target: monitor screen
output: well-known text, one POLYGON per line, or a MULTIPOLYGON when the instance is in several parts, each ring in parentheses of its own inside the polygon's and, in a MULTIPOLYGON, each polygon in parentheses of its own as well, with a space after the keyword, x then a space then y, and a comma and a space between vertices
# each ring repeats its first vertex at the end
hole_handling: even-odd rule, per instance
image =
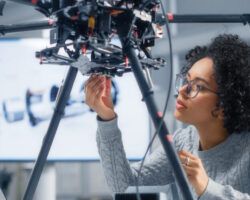
MULTIPOLYGON (((68 71, 69 66, 39 64, 39 59, 35 58, 35 52, 43 49, 50 44, 46 39, 0 39, 0 77, 1 81, 0 88, 1 93, 0 100, 0 160, 5 161, 28 161, 37 159, 43 139, 47 131, 48 126, 54 111, 56 97, 60 86, 68 71)), ((96 128, 97 130, 96 115, 84 102, 84 83, 88 77, 82 76, 79 71, 76 79, 69 99, 66 106, 64 116, 61 120, 48 157, 50 161, 94 160, 99 159, 96 142, 96 128)), ((122 134, 125 150, 129 159, 140 159, 143 155, 149 142, 149 117, 138 86, 132 73, 128 73, 120 77, 113 78, 112 83, 112 96, 118 116, 118 121, 122 134)))

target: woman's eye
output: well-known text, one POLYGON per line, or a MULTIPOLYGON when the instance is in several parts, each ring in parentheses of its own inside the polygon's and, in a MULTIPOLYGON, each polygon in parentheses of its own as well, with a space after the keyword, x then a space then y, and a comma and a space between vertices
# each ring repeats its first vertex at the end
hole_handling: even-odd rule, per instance
POLYGON ((184 79, 183 82, 184 86, 186 83, 187 85, 189 81, 186 79, 184 79))
POLYGON ((197 89, 200 91, 206 90, 205 89, 205 87, 201 85, 196 85, 197 89))

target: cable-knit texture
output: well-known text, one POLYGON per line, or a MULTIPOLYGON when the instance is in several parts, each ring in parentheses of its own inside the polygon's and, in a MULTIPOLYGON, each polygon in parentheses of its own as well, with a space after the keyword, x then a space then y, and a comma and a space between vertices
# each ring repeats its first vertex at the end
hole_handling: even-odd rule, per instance
MULTIPOLYGON (((199 139, 196 129, 192 126, 188 126, 187 128, 178 130, 173 134, 174 141, 177 151, 184 149, 199 157, 202 161, 205 169, 209 177, 209 183, 204 193, 199 198, 199 200, 250 200, 250 133, 231 134, 226 141, 206 151, 198 151, 199 139)), ((134 186, 136 182, 135 182, 140 166, 140 162, 130 164, 127 159, 123 146, 121 133, 118 127, 117 119, 107 122, 98 121, 97 142, 99 152, 105 176, 108 184, 113 192, 124 192, 128 186, 134 186)), ((172 171, 165 153, 160 145, 160 147, 147 157, 143 166, 140 177, 139 182, 140 185, 164 185, 174 182, 172 171)))

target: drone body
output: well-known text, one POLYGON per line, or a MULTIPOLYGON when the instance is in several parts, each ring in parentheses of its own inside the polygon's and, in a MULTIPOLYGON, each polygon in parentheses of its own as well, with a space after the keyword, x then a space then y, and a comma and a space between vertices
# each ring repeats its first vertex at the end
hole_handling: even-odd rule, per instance
POLYGON ((159 2, 157 1, 93 1, 89 0, 79 1, 44 1, 40 0, 36 1, 19 0, 17 1, 32 5, 46 16, 53 20, 51 24, 51 44, 55 45, 36 53, 36 57, 40 58, 41 64, 50 64, 71 65, 80 69, 83 75, 95 73, 108 75, 112 76, 116 75, 121 76, 123 73, 131 71, 131 67, 126 55, 121 46, 113 44, 113 40, 122 40, 128 37, 133 43, 134 48, 137 49, 138 56, 141 61, 142 66, 147 68, 158 69, 165 65, 165 61, 159 58, 153 59, 150 53, 150 47, 154 46, 154 42, 157 37, 157 32, 160 27, 156 24, 155 20, 156 12, 159 2), (65 55, 59 54, 63 48, 65 55))

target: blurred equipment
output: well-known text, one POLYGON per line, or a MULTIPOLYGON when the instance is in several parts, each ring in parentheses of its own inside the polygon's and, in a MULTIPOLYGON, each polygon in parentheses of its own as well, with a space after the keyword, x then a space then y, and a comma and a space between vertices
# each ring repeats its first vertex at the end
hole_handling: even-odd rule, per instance
MULTIPOLYGON (((49 91, 45 90, 37 90, 27 89, 25 96, 25 101, 26 109, 29 121, 31 126, 36 126, 41 122, 49 120, 53 114, 54 108, 55 108, 56 100, 59 90, 59 86, 55 85, 52 85, 49 91)), ((91 111, 85 103, 84 98, 84 84, 79 90, 77 94, 72 94, 68 100, 64 111, 63 118, 78 116, 91 111)), ((118 102, 119 96, 119 89, 115 81, 113 79, 111 83, 112 84, 111 93, 114 104, 115 107, 118 102)))
POLYGON ((13 99, 8 99, 2 102, 2 104, 3 114, 6 121, 10 123, 19 121, 24 119, 25 113, 25 109, 24 102, 19 98, 11 98, 13 99))

